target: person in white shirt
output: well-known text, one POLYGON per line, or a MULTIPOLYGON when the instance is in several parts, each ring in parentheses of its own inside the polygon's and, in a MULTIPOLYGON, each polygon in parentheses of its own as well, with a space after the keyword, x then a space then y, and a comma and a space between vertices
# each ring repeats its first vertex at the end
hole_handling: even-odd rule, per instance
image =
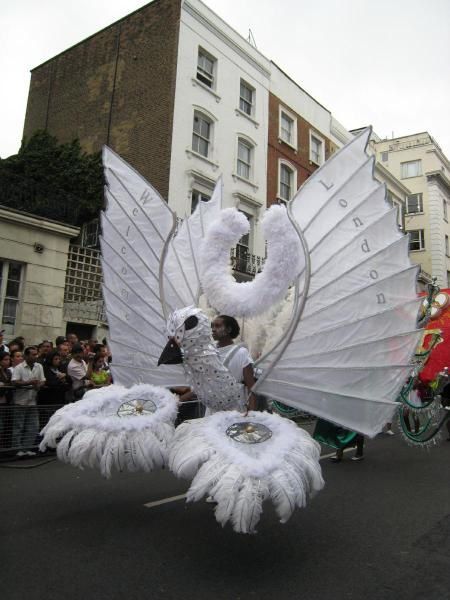
POLYGON ((72 348, 72 358, 69 363, 67 369, 67 374, 72 382, 72 387, 73 399, 76 400, 80 399, 87 387, 92 387, 93 384, 87 379, 87 367, 86 363, 83 359, 84 352, 83 347, 79 344, 75 344, 72 348))
POLYGON ((42 365, 37 362, 38 352, 36 347, 32 346, 24 349, 24 361, 15 367, 12 374, 12 382, 16 388, 13 395, 14 412, 13 429, 13 436, 12 443, 14 448, 19 448, 17 455, 20 456, 37 454, 30 448, 35 446, 37 436, 39 432, 39 421, 36 403, 37 392, 45 383, 45 378, 42 365))

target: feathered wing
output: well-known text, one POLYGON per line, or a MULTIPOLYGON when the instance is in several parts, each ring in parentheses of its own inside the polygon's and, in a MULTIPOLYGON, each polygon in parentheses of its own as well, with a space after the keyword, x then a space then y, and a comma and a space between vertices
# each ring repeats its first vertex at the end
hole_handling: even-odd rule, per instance
POLYGON ((301 231, 309 254, 309 262, 300 277, 300 289, 304 292, 283 344, 273 353, 262 359, 263 374, 254 390, 282 402, 370 436, 377 434, 385 423, 390 420, 395 409, 395 398, 411 370, 410 359, 422 333, 416 327, 418 303, 416 291, 417 267, 412 265, 408 256, 408 237, 398 230, 396 209, 391 207, 385 198, 387 190, 373 177, 374 157, 368 157, 365 151, 371 130, 367 129, 324 164, 300 189, 290 205, 291 215, 301 231))
POLYGON ((197 265, 200 246, 209 222, 220 209, 222 185, 220 179, 210 202, 200 202, 195 213, 178 224, 175 214, 152 186, 129 165, 109 148, 105 147, 102 153, 107 184, 105 192, 107 207, 102 216, 102 243, 103 291, 110 334, 109 341, 113 357, 112 370, 115 382, 125 386, 140 383, 169 386, 186 384, 184 369, 178 365, 157 365, 158 359, 167 341, 165 326, 168 314, 174 310, 198 303, 200 288, 197 265))

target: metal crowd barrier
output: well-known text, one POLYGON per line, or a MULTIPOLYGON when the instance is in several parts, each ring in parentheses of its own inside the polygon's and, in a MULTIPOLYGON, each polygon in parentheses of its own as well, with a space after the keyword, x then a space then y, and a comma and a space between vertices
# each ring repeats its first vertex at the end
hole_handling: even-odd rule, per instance
POLYGON ((11 404, 0 404, 0 458, 15 456, 18 458, 37 455, 38 451, 38 447, 41 440, 39 433, 49 420, 50 418, 64 403, 59 404, 27 406, 22 406, 11 404))

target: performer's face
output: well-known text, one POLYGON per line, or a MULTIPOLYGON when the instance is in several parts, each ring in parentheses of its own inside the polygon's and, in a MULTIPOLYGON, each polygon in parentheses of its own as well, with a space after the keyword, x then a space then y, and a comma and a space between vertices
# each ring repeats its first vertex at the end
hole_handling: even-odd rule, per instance
POLYGON ((229 333, 224 324, 223 319, 219 318, 217 318, 212 321, 211 326, 212 332, 212 336, 214 340, 219 340, 229 335, 229 333))

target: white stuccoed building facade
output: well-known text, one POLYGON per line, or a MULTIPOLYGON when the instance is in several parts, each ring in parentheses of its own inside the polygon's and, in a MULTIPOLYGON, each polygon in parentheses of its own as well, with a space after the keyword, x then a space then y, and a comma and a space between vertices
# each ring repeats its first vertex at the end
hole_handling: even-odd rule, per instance
POLYGON ((182 4, 179 34, 178 58, 169 187, 169 205, 182 218, 190 213, 196 202, 209 198, 219 176, 223 177, 225 206, 235 206, 249 217, 251 228, 248 242, 250 253, 264 256, 264 241, 258 231, 258 222, 266 207, 266 178, 268 115, 268 92, 270 81, 270 62, 236 32, 201 2, 191 0, 182 4))

